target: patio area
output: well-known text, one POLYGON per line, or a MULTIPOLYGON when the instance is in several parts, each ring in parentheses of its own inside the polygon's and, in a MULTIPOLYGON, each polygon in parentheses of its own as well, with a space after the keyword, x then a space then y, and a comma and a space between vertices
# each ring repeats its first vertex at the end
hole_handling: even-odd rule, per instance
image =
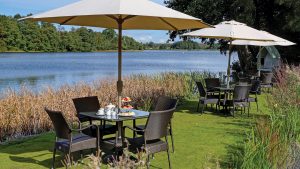
MULTIPOLYGON (((176 112, 174 113, 173 124, 175 147, 175 153, 171 153, 171 160, 173 168, 203 168, 207 167, 216 168, 219 166, 222 168, 234 167, 232 158, 239 147, 243 145, 243 142, 246 138, 246 134, 249 130, 254 119, 260 116, 265 116, 262 112, 267 113, 268 109, 266 105, 266 94, 259 95, 259 112, 256 112, 256 108, 255 104, 251 104, 250 117, 245 114, 236 113, 236 117, 227 117, 220 113, 212 113, 209 109, 202 115, 196 111, 198 100, 186 100, 178 105, 176 112)), ((4 168, 48 168, 51 166, 52 154, 52 150, 54 142, 54 133, 47 133, 37 136, 28 138, 21 140, 8 143, 0 146, 0 165, 4 168)), ((155 159, 151 159, 151 168, 168 168, 167 155, 163 152, 155 155, 155 159)), ((55 163, 58 168, 64 168, 61 162, 63 155, 59 152, 55 163)), ((144 120, 138 120, 137 124, 144 124, 144 120)), ((126 122, 125 124, 131 125, 131 122, 126 122)), ((89 150, 85 155, 90 154, 89 150)), ((132 135, 130 132, 126 135, 132 135)))

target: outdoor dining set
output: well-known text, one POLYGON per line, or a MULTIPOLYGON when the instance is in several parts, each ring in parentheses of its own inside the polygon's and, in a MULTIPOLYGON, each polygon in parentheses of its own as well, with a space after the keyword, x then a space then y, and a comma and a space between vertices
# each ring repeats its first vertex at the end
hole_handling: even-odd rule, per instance
POLYGON ((171 168, 170 155, 168 137, 171 136, 172 150, 174 153, 174 144, 172 126, 172 117, 177 105, 177 100, 164 96, 159 97, 153 111, 149 112, 132 109, 115 109, 119 113, 115 113, 99 115, 100 104, 97 96, 88 96, 90 97, 75 98, 73 101, 76 112, 78 127, 77 129, 71 128, 68 123, 62 112, 58 111, 54 111, 47 108, 45 110, 49 116, 54 126, 56 136, 53 154, 52 168, 55 168, 55 155, 57 150, 67 154, 68 160, 70 160, 71 153, 79 151, 82 158, 83 150, 90 149, 94 149, 98 152, 100 151, 109 152, 113 155, 121 155, 123 148, 128 147, 129 151, 136 153, 143 151, 147 154, 147 167, 149 167, 150 155, 160 152, 165 151, 167 152, 169 164, 169 168, 171 168), (136 119, 147 119, 145 125, 136 125, 136 119), (133 131, 133 137, 129 138, 125 134, 126 129, 133 131), (125 121, 132 121, 133 126, 125 126, 123 125, 125 121), (87 123, 89 124, 84 126, 81 125, 87 123), (128 113, 130 110, 131 114, 128 113))
POLYGON ((222 106, 222 112, 226 115, 230 115, 234 116, 236 109, 237 111, 240 107, 240 111, 245 113, 247 107, 248 113, 248 117, 250 112, 250 104, 255 101, 257 110, 258 112, 258 94, 260 94, 263 89, 267 89, 269 92, 273 87, 273 76, 274 76, 272 72, 266 72, 262 73, 261 77, 252 76, 244 77, 240 77, 240 79, 235 82, 233 82, 228 86, 225 84, 221 84, 221 80, 218 78, 208 78, 204 79, 205 84, 199 81, 196 81, 196 85, 198 89, 200 95, 197 110, 198 113, 201 104, 201 113, 203 113, 206 105, 206 108, 208 104, 216 106, 216 110, 221 111, 222 106))
MULTIPOLYGON (((168 136, 171 136, 171 145, 173 153, 175 149, 172 126, 172 118, 177 105, 178 100, 165 96, 158 97, 155 105, 153 111, 149 112, 138 110, 132 108, 128 109, 120 109, 109 104, 110 110, 106 109, 103 113, 97 96, 88 96, 90 97, 74 98, 73 100, 78 124, 78 128, 74 129, 70 127, 62 112, 52 110, 45 108, 54 126, 56 136, 53 154, 52 168, 55 164, 55 155, 57 150, 65 153, 70 157, 71 153, 79 151, 82 157, 82 151, 88 149, 94 149, 97 151, 102 151, 109 152, 115 155, 119 155, 127 146, 129 151, 136 153, 143 151, 147 154, 147 167, 149 167, 150 155, 163 151, 167 152, 169 164, 169 168, 171 168, 169 145, 168 136), (147 119, 145 125, 136 125, 137 119, 147 119), (134 133, 132 137, 126 136, 126 128, 134 133), (132 125, 128 126, 124 126, 124 121, 132 121, 132 125), (84 128, 81 124, 85 124, 84 128)), ((258 96, 263 88, 269 88, 273 86, 272 78, 274 73, 262 73, 260 78, 256 77, 242 78, 236 82, 232 82, 229 88, 226 84, 222 84, 220 78, 208 78, 204 79, 205 84, 199 81, 195 81, 200 95, 197 109, 198 113, 201 105, 201 113, 203 113, 208 104, 215 105, 217 111, 223 111, 225 115, 230 115, 234 116, 237 109, 245 113, 247 107, 249 116, 250 102, 255 102, 258 111, 258 96)))

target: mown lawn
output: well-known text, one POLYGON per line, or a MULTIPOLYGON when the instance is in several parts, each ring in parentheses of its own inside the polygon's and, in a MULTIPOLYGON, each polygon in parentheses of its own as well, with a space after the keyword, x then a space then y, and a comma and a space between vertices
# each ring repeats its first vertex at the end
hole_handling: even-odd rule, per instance
MULTIPOLYGON (((223 168, 228 168, 231 162, 232 152, 236 151, 246 138, 246 135, 254 121, 254 119, 267 113, 266 102, 265 96, 260 96, 259 101, 260 110, 258 113, 253 103, 252 105, 250 118, 245 114, 242 115, 238 112, 236 117, 225 117, 221 114, 209 112, 210 110, 206 111, 204 115, 194 112, 196 111, 197 101, 193 100, 186 101, 179 106, 174 118, 173 123, 175 142, 175 153, 171 155, 171 159, 173 168, 183 169, 207 168, 206 167, 216 168, 217 163, 223 168)), ((54 133, 46 133, 35 137, 29 138, 0 145, 0 168, 10 169, 21 168, 31 169, 46 168, 50 168, 52 157, 52 149, 54 141, 54 133)), ((168 165, 166 153, 155 154, 155 158, 151 160, 151 168, 168 168, 168 165)), ((58 154, 56 166, 63 168, 61 162, 62 158, 61 154, 58 154)), ((128 134, 128 136, 132 136, 132 134, 128 134)), ((143 121, 138 122, 143 124, 143 121)))

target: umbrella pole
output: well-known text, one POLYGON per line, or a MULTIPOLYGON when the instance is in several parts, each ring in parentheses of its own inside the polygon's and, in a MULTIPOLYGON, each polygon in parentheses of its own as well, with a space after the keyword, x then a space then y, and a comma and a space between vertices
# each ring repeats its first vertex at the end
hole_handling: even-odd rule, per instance
POLYGON ((230 69, 231 61, 231 54, 232 44, 232 40, 230 40, 229 51, 228 65, 227 74, 227 88, 231 87, 230 86, 230 77, 231 73, 230 69))
POLYGON ((118 79, 117 83, 118 99, 118 108, 120 109, 122 105, 122 101, 121 103, 122 97, 123 86, 122 75, 122 23, 123 23, 122 19, 119 19, 118 22, 118 79))
POLYGON ((259 78, 261 75, 261 52, 262 48, 260 45, 259 50, 258 58, 257 62, 258 76, 259 78))

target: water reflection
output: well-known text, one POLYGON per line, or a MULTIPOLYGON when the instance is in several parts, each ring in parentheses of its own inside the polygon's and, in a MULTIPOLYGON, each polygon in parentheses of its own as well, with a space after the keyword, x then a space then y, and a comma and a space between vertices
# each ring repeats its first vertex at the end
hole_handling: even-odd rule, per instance
MULTIPOLYGON (((8 87, 17 90, 19 90, 22 85, 26 85, 34 91, 38 91, 47 86, 50 86, 56 88, 64 84, 72 84, 83 81, 89 83, 97 79, 117 76, 117 54, 114 52, 104 52, 98 53, 93 53, 0 53, 0 91, 8 87)), ((219 51, 145 51, 141 52, 124 52, 123 61, 123 75, 138 74, 142 73, 147 74, 152 74, 162 72, 174 71, 178 72, 189 71, 208 71, 215 72, 226 71, 227 63, 227 57, 223 55, 220 55, 219 51)))

